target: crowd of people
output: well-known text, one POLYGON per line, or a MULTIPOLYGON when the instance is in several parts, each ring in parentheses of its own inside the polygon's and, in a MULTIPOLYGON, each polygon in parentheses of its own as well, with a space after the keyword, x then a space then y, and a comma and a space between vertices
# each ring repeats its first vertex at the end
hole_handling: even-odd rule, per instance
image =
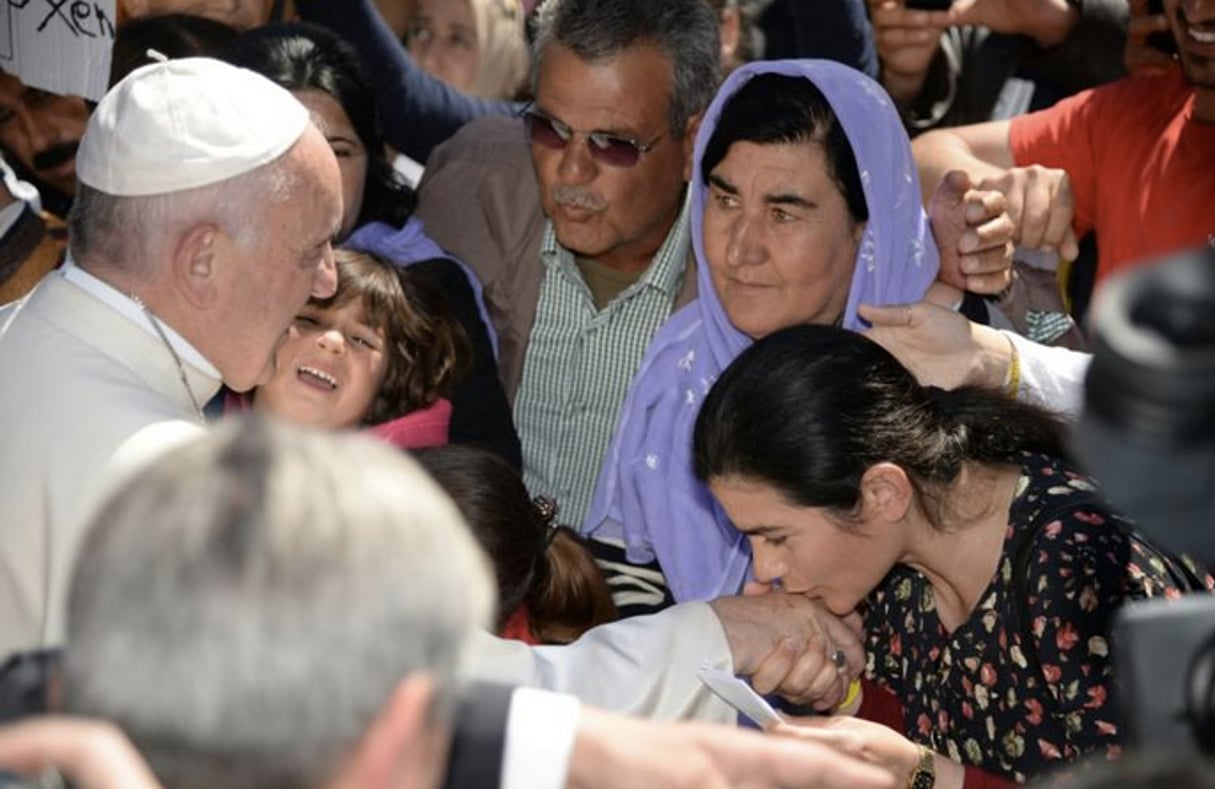
POLYGON ((1207 567, 1147 538, 1068 448, 1092 343, 1086 305, 1108 279, 1215 239, 1215 4, 1202 0, 974 0, 293 0, 121 0, 109 92, 97 103, 47 93, 0 72, 0 404, 5 438, 0 474, 0 732, 0 771, 34 776, 54 768, 79 787, 891 787, 975 789, 1067 778, 1114 786, 1101 761, 1142 782, 1119 711, 1112 623, 1125 604, 1215 591, 1207 567), (698 676, 707 668, 733 675, 777 704, 779 723, 754 732, 698 676))

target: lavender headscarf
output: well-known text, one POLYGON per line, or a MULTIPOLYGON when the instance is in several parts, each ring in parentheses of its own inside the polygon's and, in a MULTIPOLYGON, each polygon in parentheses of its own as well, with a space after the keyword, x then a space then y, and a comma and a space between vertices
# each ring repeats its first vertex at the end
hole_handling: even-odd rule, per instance
POLYGON ((462 261, 443 249, 426 234, 421 220, 411 216, 403 227, 396 228, 386 223, 376 221, 365 224, 355 230, 341 245, 352 250, 374 254, 402 267, 437 258, 445 258, 453 261, 463 270, 470 284, 479 313, 489 338, 495 359, 498 354, 497 336, 484 302, 482 285, 474 272, 462 261))
POLYGON ((731 325, 712 284, 703 246, 703 215, 707 190, 699 167, 727 99, 756 74, 777 74, 807 78, 825 95, 853 148, 870 216, 860 244, 842 325, 855 331, 863 326, 855 311, 859 303, 892 304, 919 300, 937 275, 938 258, 927 218, 921 207, 919 182, 908 139, 893 104, 881 86, 861 73, 829 60, 761 61, 744 66, 728 78, 707 111, 696 139, 692 215, 692 236, 698 267, 699 298, 671 317, 651 343, 623 407, 615 439, 607 454, 583 532, 600 539, 623 539, 631 562, 659 561, 676 601, 702 600, 737 592, 749 573, 750 549, 691 471, 691 437, 701 402, 718 375, 753 341, 731 325))

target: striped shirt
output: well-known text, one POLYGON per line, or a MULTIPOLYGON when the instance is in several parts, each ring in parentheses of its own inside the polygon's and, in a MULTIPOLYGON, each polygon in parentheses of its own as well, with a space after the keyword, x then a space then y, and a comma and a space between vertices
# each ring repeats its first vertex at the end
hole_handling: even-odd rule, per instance
POLYGON ((691 243, 686 200, 682 212, 644 274, 599 311, 572 253, 558 244, 551 222, 546 222, 540 254, 545 270, 514 411, 522 445, 525 484, 533 495, 547 494, 559 504, 559 521, 578 529, 589 506, 600 467, 617 424, 619 410, 649 342, 668 316, 682 284, 691 243))

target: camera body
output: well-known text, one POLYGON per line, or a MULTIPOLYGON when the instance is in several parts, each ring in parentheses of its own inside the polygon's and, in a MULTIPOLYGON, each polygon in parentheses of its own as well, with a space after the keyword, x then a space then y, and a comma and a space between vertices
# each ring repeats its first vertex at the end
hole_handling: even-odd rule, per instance
POLYGON ((1124 742, 1135 747, 1188 752, 1215 752, 1215 696, 1215 601, 1207 596, 1192 595, 1176 600, 1156 600, 1131 603, 1122 608, 1115 620, 1112 653, 1118 672, 1118 700, 1124 742))
MULTIPOLYGON (((1096 348, 1086 381, 1084 410, 1072 443, 1082 464, 1098 478, 1116 506, 1136 520, 1140 529, 1158 545, 1188 555, 1209 568, 1215 561, 1215 373, 1215 248, 1207 247, 1183 253, 1109 280, 1098 294, 1092 309, 1096 348)), ((1124 736, 1129 744, 1148 749, 1215 753, 1215 595, 1192 595, 1181 599, 1135 602, 1124 606, 1115 620, 1112 642, 1124 736)))

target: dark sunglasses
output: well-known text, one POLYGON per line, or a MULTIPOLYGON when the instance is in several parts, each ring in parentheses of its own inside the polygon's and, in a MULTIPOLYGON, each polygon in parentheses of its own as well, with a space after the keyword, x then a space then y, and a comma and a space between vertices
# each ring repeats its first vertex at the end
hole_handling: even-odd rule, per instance
POLYGON ((589 151, 594 159, 615 167, 630 167, 635 165, 642 154, 649 152, 662 137, 661 133, 645 144, 630 138, 603 131, 577 132, 566 124, 549 116, 529 105, 521 111, 520 115, 526 122, 532 143, 554 150, 564 149, 579 133, 586 138, 589 151))

